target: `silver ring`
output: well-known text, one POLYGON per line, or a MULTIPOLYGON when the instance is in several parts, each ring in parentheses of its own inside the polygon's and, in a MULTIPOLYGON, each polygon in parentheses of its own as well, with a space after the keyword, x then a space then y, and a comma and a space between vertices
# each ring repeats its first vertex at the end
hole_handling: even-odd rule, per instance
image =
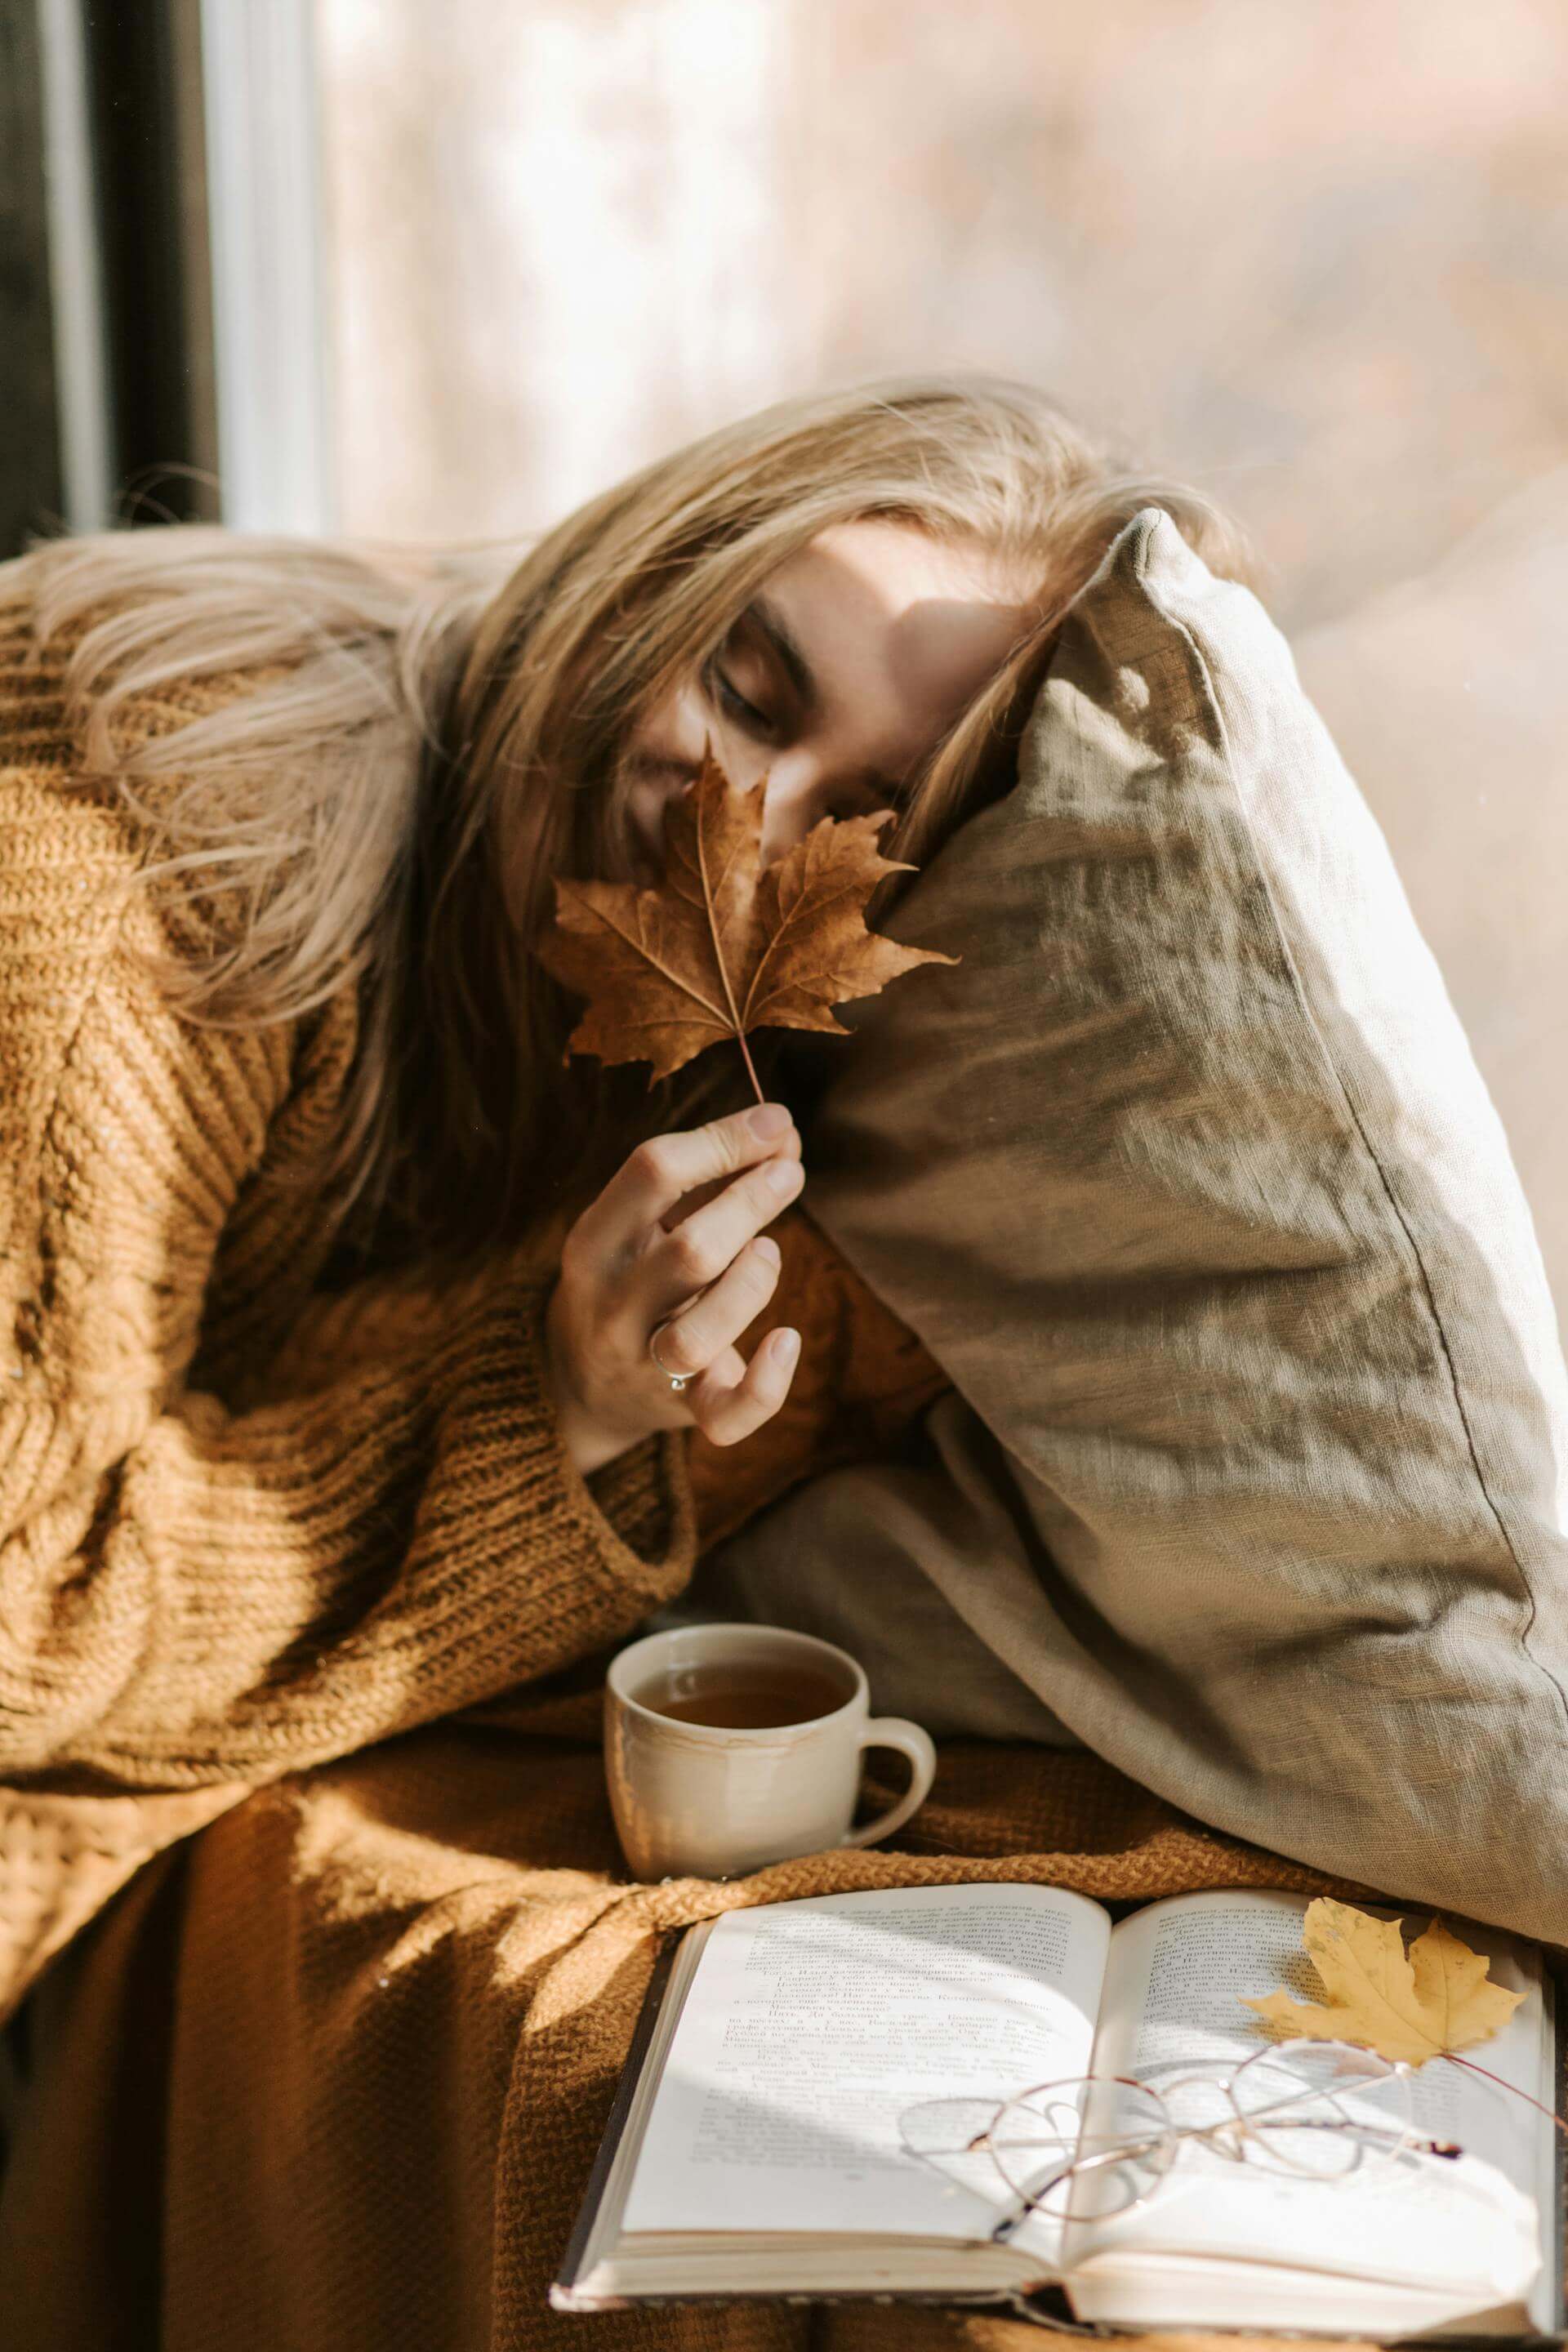
POLYGON ((647 1351, 650 1359, 667 1380, 673 1393, 679 1394, 685 1390, 693 1375, 678 1376, 668 1373, 657 1356, 655 1342, 659 1333, 666 1326, 662 1323, 650 1334, 647 1345, 647 1351))

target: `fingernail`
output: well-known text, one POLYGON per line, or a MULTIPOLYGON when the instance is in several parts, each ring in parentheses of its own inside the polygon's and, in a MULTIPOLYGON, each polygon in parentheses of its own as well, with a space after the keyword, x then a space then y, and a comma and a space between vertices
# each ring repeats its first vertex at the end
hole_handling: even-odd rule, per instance
POLYGON ((793 1328, 784 1328, 774 1333, 772 1343, 774 1359, 783 1366, 793 1361, 800 1348, 800 1333, 793 1328))
POLYGON ((763 1235, 756 1238, 754 1246, 759 1255, 771 1265, 778 1265, 781 1260, 781 1253, 778 1244, 771 1236, 763 1235))
POLYGON ((753 1109, 750 1114, 750 1124, 752 1132, 763 1139, 771 1138, 783 1134, 792 1123, 792 1113, 782 1104, 769 1103, 753 1109))
POLYGON ((782 1197, 793 1192, 803 1179, 802 1162, 792 1158, 774 1160, 764 1170, 763 1180, 770 1189, 782 1197))

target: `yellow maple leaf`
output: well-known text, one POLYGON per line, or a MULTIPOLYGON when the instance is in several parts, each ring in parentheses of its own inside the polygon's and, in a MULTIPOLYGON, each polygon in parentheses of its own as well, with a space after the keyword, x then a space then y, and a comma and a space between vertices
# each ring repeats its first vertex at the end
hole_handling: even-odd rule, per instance
POLYGON ((1323 2003, 1300 2003, 1282 1990, 1260 1997, 1239 1997, 1264 2019, 1298 2035, 1357 2042, 1390 2059, 1421 2063, 1475 2044, 1499 2032, 1524 1995, 1489 1981, 1487 1958, 1472 1951, 1436 1916, 1406 1950, 1399 1919, 1383 1920, 1332 1898, 1317 1897, 1309 1905, 1303 1922, 1303 1944, 1329 1996, 1323 2003))

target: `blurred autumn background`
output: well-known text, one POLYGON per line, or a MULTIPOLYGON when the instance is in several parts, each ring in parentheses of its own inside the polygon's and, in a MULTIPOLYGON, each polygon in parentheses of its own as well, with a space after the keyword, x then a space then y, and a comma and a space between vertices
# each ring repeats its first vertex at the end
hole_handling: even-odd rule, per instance
POLYGON ((37 187, 13 163, 12 219, 37 217, 38 331, 28 412, 53 417, 58 467, 5 484, 13 541, 48 514, 219 512, 235 524, 416 541, 523 536, 672 443, 792 389, 908 367, 971 364, 1032 377, 1237 509, 1255 537, 1269 604, 1384 827, 1511 1137, 1560 1306, 1568 1315, 1568 11, 1547 0, 1115 0, 1089 10, 1048 0, 151 0, 135 31, 109 32, 68 0, 6 0, 14 68, 37 52, 37 187), (62 156, 62 89, 73 77, 87 133, 78 195, 62 156), (96 256, 71 246, 71 205, 99 228, 96 256), (96 383, 104 414, 96 446, 79 393, 96 383), (84 279, 98 269, 96 355, 84 279))

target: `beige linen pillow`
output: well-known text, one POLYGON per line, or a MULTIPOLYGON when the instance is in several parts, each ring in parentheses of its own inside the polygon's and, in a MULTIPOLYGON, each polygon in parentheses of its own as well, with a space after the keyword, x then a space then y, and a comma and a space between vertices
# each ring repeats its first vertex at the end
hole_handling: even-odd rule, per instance
POLYGON ((839 1012, 855 1034, 806 1133, 806 1208, 956 1383, 925 1415, 921 1457, 831 1472, 763 1515, 704 1565, 708 1596, 824 1592, 872 1563, 879 1591, 926 1578, 961 1620, 1064 1727, 1129 1774, 1219 1829, 1405 1897, 1568 1944, 1568 1383, 1539 1245, 1500 1121, 1375 822, 1300 684, 1288 645, 1250 591, 1214 577, 1161 509, 1129 523, 1069 614, 1025 739, 1016 786, 966 822, 917 877, 882 929, 954 955, 839 1012))

